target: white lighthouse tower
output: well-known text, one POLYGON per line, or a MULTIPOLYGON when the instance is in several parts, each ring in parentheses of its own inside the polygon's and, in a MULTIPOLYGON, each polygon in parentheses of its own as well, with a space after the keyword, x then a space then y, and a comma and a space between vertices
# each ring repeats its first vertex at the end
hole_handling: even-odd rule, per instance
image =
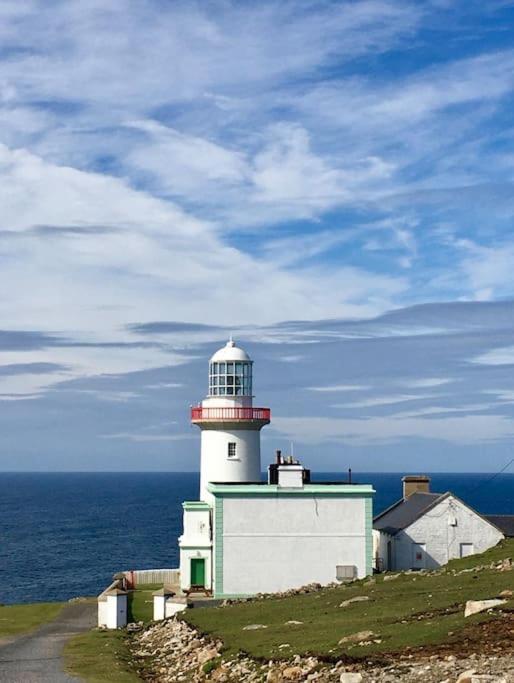
POLYGON ((260 443, 260 429, 270 422, 270 409, 253 407, 252 384, 252 370, 253 362, 245 351, 238 347, 231 338, 227 344, 212 356, 209 363, 209 393, 200 406, 191 408, 191 422, 201 428, 201 466, 200 499, 206 502, 212 502, 212 496, 207 489, 209 482, 240 483, 260 482, 261 472, 260 443))

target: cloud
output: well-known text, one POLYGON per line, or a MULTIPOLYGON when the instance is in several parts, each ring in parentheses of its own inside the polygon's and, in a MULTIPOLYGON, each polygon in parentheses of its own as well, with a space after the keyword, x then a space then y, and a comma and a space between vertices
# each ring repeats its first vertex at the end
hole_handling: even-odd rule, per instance
POLYGON ((329 386, 308 387, 309 391, 322 392, 338 392, 357 391, 361 391, 369 389, 370 387, 366 385, 327 385, 329 386))
POLYGON ((355 420, 320 417, 273 417, 274 429, 289 439, 295 439, 307 444, 335 441, 348 444, 369 445, 403 441, 407 439, 424 439, 447 442, 461 445, 491 442, 511 439, 514 434, 514 419, 499 415, 471 415, 462 417, 422 418, 409 417, 397 418, 389 416, 355 420))
POLYGON ((514 346, 497 348, 487 351, 471 359, 472 363, 483 365, 490 365, 495 366, 510 365, 514 365, 514 346))
POLYGON ((425 399, 431 397, 431 395, 421 395, 411 394, 408 395, 379 396, 362 400, 354 401, 344 404, 333 404, 332 407, 337 408, 343 407, 348 408, 362 408, 378 406, 385 406, 394 405, 401 403, 425 399))
POLYGON ((403 383, 404 386, 411 388, 429 388, 441 386, 452 382, 453 380, 449 378, 429 378, 422 378, 408 381, 403 383))
MULTIPOLYGON (((205 383, 205 361, 231 331, 256 357, 256 388, 280 416, 354 419, 356 407, 362 420, 397 419, 398 449, 423 449, 425 422, 481 417, 474 434, 498 455, 503 445, 488 439, 495 418, 501 435, 512 417, 504 366, 511 363, 513 297, 511 225, 514 213, 511 112, 514 98, 514 50, 503 28, 511 22, 508 7, 381 1, 309 3, 267 1, 258 4, 130 2, 27 2, 0 5, 0 248, 1 282, 0 380, 2 451, 24 460, 38 434, 37 450, 89 453, 140 456, 136 435, 151 434, 144 448, 167 462, 188 463, 194 442, 181 444, 181 455, 170 453, 166 426, 146 433, 149 416, 175 415, 179 433, 186 433, 187 409, 205 383), (63 414, 63 433, 46 436, 55 414, 63 414), (487 395, 489 403, 478 404, 476 395, 487 395), (439 45, 435 60, 431 40, 439 45)), ((394 437, 378 423, 385 444, 394 437)))
POLYGON ((190 434, 148 434, 125 432, 119 432, 121 433, 106 434, 102 435, 102 438, 107 439, 116 439, 137 442, 153 442, 186 441, 196 437, 196 435, 190 434))

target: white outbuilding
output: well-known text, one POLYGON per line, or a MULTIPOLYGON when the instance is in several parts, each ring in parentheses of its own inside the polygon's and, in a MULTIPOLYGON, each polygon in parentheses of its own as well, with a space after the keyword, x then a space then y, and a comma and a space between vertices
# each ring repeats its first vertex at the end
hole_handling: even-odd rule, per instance
POLYGON ((187 593, 202 590, 219 598, 250 596, 257 593, 282 591, 312 583, 326 584, 338 580, 361 578, 372 573, 372 500, 374 491, 371 485, 345 482, 312 482, 309 471, 292 458, 284 458, 277 451, 276 462, 269 467, 267 481, 261 479, 260 430, 272 420, 269 408, 253 407, 253 360, 231 340, 212 356, 209 365, 209 393, 199 406, 191 408, 191 421, 201 429, 201 461, 200 500, 184 502, 184 533, 179 539, 181 589, 187 593))
POLYGON ((480 553, 496 545, 504 536, 501 530, 491 521, 474 510, 450 492, 442 493, 430 493, 430 478, 424 475, 403 476, 403 497, 393 505, 374 518, 373 526, 373 543, 374 565, 377 569, 389 571, 432 569, 442 566, 452 559, 480 553))

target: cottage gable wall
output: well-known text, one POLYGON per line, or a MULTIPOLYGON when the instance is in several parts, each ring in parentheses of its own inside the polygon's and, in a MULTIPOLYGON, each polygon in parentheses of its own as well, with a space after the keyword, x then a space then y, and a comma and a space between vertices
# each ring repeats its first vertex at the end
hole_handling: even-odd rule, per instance
POLYGON ((451 559, 458 558, 463 554, 480 553, 495 545, 503 538, 503 534, 478 514, 459 500, 450 495, 434 506, 409 526, 394 536, 393 569, 402 570, 416 567, 420 568, 433 569, 445 564, 451 559))

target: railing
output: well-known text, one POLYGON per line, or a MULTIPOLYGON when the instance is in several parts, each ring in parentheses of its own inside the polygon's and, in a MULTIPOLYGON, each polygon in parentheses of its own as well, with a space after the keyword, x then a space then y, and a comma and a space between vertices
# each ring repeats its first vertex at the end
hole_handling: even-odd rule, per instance
POLYGON ((233 421, 256 420, 269 422, 271 417, 271 410, 267 408, 241 407, 213 407, 209 408, 199 407, 193 407, 191 410, 191 420, 194 422, 208 420, 233 421))

